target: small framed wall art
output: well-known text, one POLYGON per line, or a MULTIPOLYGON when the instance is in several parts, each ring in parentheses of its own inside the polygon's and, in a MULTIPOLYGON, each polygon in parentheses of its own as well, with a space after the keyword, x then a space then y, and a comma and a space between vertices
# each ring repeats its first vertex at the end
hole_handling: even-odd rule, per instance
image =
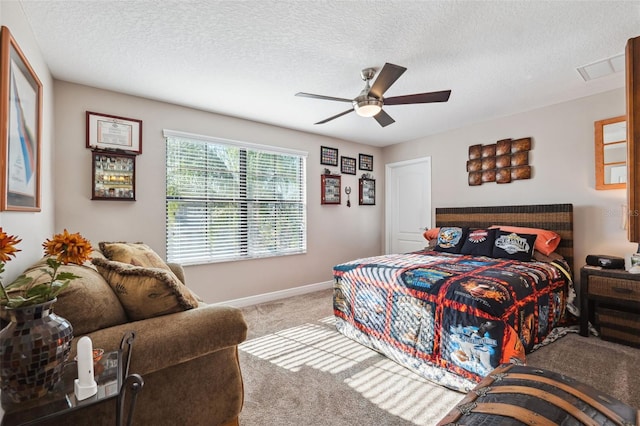
POLYGON ((94 149, 124 151, 133 154, 142 154, 142 120, 133 119, 87 111, 86 114, 86 147, 94 149))
POLYGON ((341 176, 337 175, 321 175, 321 204, 341 204, 341 176))
POLYGON ((341 156, 341 173, 355 175, 356 173, 356 159, 354 158, 341 156))
POLYGON ((338 149, 322 146, 321 147, 321 159, 320 163, 323 165, 338 166, 338 149))
POLYGON ((0 211, 40 211, 40 189, 42 88, 42 84, 7 27, 2 26, 0 33, 0 80, 1 84, 0 93, 0 150, 0 211))
POLYGON ((361 178, 359 181, 359 205, 375 205, 375 180, 371 179, 361 178))
POLYGON ((112 200, 135 201, 135 154, 128 154, 114 153, 110 151, 105 151, 93 150, 92 175, 92 200, 112 200))
POLYGON ((359 170, 369 171, 373 171, 373 156, 364 154, 359 154, 359 170))

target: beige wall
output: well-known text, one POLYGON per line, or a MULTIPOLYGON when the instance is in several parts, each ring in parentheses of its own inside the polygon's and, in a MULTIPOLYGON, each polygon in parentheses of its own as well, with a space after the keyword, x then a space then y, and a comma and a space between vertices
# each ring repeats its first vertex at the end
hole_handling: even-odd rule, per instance
POLYGON ((575 205, 575 253, 578 267, 589 252, 627 256, 637 247, 627 242, 625 231, 620 227, 625 194, 623 190, 595 191, 593 121, 625 113, 623 89, 471 126, 446 133, 381 149, 222 116, 164 103, 53 80, 35 42, 18 2, 4 0, 0 5, 0 23, 9 27, 43 84, 42 164, 41 169, 42 211, 37 213, 0 212, 0 226, 23 239, 20 256, 8 264, 4 279, 8 282, 30 263, 42 255, 41 241, 64 228, 82 233, 95 242, 103 240, 145 241, 161 254, 165 253, 164 200, 164 128, 250 142, 308 150, 308 253, 304 255, 187 267, 188 282, 209 302, 229 300, 294 288, 303 285, 325 282, 331 279, 331 267, 339 262, 381 253, 383 245, 384 164, 431 155, 433 181, 432 206, 490 205, 569 202, 575 205), (85 110, 143 119, 143 154, 137 158, 137 202, 90 201, 91 155, 85 147, 85 110), (468 145, 487 144, 508 137, 532 137, 534 142, 530 158, 534 171, 533 179, 504 185, 486 184, 479 187, 468 187, 465 167, 468 145), (356 157, 360 152, 374 155, 375 176, 377 180, 377 206, 357 206, 357 176, 343 176, 343 184, 353 187, 352 206, 320 206, 319 177, 323 167, 319 163, 319 145, 338 147, 341 155, 356 157))
POLYGON ((43 255, 41 243, 54 234, 54 182, 52 176, 53 137, 54 119, 52 78, 34 39, 29 25, 18 2, 10 1, 0 1, 0 24, 9 28, 10 32, 37 75, 43 86, 42 99, 43 104, 42 115, 41 150, 41 212, 0 212, 0 225, 4 231, 10 234, 19 236, 23 241, 17 246, 21 250, 16 258, 7 263, 6 271, 3 275, 3 282, 7 283, 11 281, 28 266, 43 255))
POLYGON ((574 207, 574 240, 576 269, 582 265, 587 254, 606 254, 626 256, 635 251, 637 245, 627 242, 626 232, 622 227, 622 206, 626 200, 625 190, 595 191, 594 140, 594 121, 625 114, 625 97, 623 89, 613 91, 474 125, 419 140, 387 147, 383 151, 383 162, 390 163, 425 156, 432 157, 432 207, 562 203, 572 203, 574 207), (533 167, 532 179, 503 184, 487 183, 480 186, 468 186, 466 168, 469 145, 489 144, 501 139, 531 137, 534 145, 528 160, 533 167))
POLYGON ((199 295, 209 302, 224 301, 330 281, 334 264, 354 258, 379 254, 381 249, 382 206, 357 206, 358 175, 343 175, 343 186, 352 186, 352 208, 347 208, 344 192, 342 205, 320 206, 320 175, 324 167, 319 164, 320 145, 338 148, 341 156, 357 157, 360 152, 374 155, 374 175, 382 176, 384 167, 380 159, 381 149, 228 117, 187 108, 60 81, 55 81, 56 128, 55 133, 56 227, 81 232, 93 241, 143 241, 165 256, 165 144, 162 134, 163 128, 261 144, 292 148, 308 152, 307 169, 307 254, 264 259, 217 263, 186 268, 187 281, 199 295), (136 201, 91 201, 91 151, 85 147, 85 114, 86 110, 143 120, 143 152, 136 160, 136 201))

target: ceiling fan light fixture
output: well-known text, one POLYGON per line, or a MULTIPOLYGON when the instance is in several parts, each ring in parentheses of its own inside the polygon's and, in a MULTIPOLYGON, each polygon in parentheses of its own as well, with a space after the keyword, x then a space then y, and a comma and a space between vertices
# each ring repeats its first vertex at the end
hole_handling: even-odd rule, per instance
POLYGON ((435 92, 421 93, 383 98, 384 94, 406 70, 406 68, 386 62, 372 86, 370 82, 376 73, 376 68, 366 68, 362 70, 361 77, 365 82, 365 86, 358 96, 352 99, 334 97, 302 92, 296 93, 297 96, 326 100, 352 103, 352 108, 313 124, 324 124, 354 111, 361 117, 373 117, 381 127, 386 127, 396 121, 381 109, 384 104, 391 105, 422 104, 436 102, 447 102, 452 90, 446 90, 435 92))
POLYGON ((356 112, 359 116, 366 117, 372 117, 376 115, 381 111, 382 107, 382 101, 375 99, 367 99, 354 102, 354 107, 356 112))

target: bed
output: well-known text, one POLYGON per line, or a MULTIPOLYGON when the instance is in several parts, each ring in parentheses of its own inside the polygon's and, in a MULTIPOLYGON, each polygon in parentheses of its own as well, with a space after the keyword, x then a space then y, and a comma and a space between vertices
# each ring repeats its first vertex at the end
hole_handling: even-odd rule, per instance
POLYGON ((386 255, 354 260, 337 265, 333 268, 334 280, 333 308, 338 332, 381 353, 429 380, 458 391, 468 392, 488 373, 503 363, 525 364, 528 353, 567 332, 568 312, 578 313, 573 306, 575 294, 571 277, 573 262, 573 207, 570 203, 520 206, 436 208, 436 228, 457 227, 468 229, 485 229, 497 224, 550 230, 561 237, 552 257, 528 261, 474 254, 455 254, 427 249, 411 253, 386 255))

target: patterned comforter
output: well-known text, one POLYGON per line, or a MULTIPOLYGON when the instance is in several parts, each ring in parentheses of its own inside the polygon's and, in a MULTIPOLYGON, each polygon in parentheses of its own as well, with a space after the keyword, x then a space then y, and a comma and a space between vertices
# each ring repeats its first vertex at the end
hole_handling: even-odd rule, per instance
POLYGON ((345 335, 381 353, 430 380, 456 390, 467 392, 483 377, 503 362, 524 363, 526 354, 543 341, 563 319, 569 296, 574 294, 571 282, 564 274, 570 268, 563 262, 557 267, 549 263, 519 261, 424 251, 409 254, 387 255, 355 260, 334 267, 334 311, 338 330, 345 335))

